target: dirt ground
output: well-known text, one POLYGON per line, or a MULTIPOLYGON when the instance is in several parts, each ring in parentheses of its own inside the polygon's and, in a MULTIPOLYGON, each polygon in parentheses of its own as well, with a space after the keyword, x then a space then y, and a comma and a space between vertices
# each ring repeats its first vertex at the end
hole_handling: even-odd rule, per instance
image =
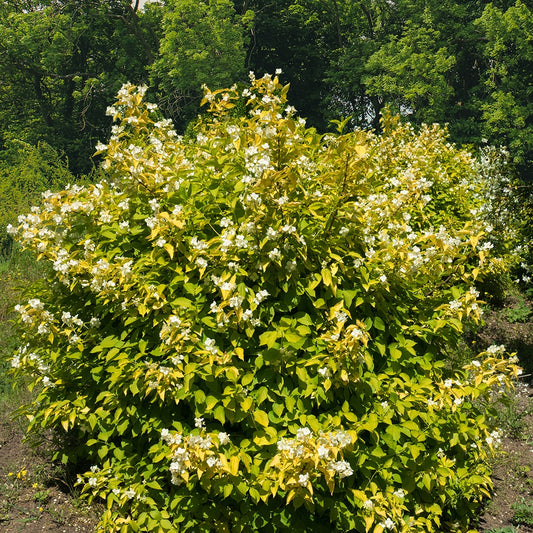
MULTIPOLYGON (((36 452, 22 442, 23 434, 21 426, 10 419, 7 413, 0 411, 0 533, 22 532, 27 533, 94 533, 97 521, 96 512, 78 501, 60 470, 55 469, 46 458, 46 454, 36 452)), ((494 462, 494 493, 480 519, 478 529, 480 533, 533 533, 533 386, 523 385, 517 389, 516 410, 509 415, 508 425, 513 429, 513 435, 503 439, 500 452, 494 462), (512 506, 518 502, 531 504, 531 526, 513 522, 516 512, 512 506)))
POLYGON ((479 527, 480 532, 509 528, 509 533, 515 528, 516 533, 533 533, 533 387, 524 383, 518 386, 516 392, 516 411, 508 414, 507 425, 517 433, 513 439, 509 435, 502 440, 502 444, 498 455, 495 459, 493 467, 493 477, 494 489, 492 498, 487 504, 485 511, 480 520, 479 527), (512 506, 522 502, 531 505, 530 524, 516 524, 513 520, 516 513, 512 506))
POLYGON ((90 533, 94 532, 97 521, 92 511, 72 496, 71 489, 66 482, 63 475, 51 466, 45 455, 35 452, 22 442, 23 434, 22 428, 7 417, 4 413, 0 413, 0 533, 22 532, 27 533, 90 533))

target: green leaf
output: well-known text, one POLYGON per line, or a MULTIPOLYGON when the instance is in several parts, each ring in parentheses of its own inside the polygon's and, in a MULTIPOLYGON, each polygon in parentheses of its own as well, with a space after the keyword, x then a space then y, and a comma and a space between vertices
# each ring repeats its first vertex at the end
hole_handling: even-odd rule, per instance
POLYGON ((223 405, 219 405, 214 409, 213 414, 214 418, 221 422, 223 425, 226 421, 225 409, 223 405))
POLYGON ((276 341, 278 337, 278 335, 276 331, 267 331, 260 335, 259 339, 260 345, 264 345, 268 348, 272 348, 276 341))
POLYGON ((253 414, 254 420, 266 428, 269 424, 269 419, 267 413, 261 410, 255 410, 253 414))

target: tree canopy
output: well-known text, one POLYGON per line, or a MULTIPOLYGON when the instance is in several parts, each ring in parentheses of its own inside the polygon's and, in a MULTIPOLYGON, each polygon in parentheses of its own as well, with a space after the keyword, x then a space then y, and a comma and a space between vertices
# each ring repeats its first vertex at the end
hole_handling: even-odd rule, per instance
POLYGON ((415 125, 436 122, 447 125, 454 142, 478 145, 485 142, 507 145, 513 162, 525 177, 532 162, 532 67, 533 11, 523 1, 439 0, 377 0, 365 3, 346 0, 239 0, 169 0, 145 4, 142 10, 128 0, 45 0, 20 0, 0 2, 0 139, 17 139, 33 144, 43 141, 66 153, 74 172, 86 171, 96 141, 109 133, 110 121, 104 115, 105 107, 124 81, 149 85, 156 102, 182 132, 200 111, 201 86, 220 87, 245 81, 249 69, 261 74, 282 68, 284 80, 290 83, 289 101, 321 132, 331 128, 330 120, 351 116, 351 125, 379 130, 382 111, 388 107, 415 125))

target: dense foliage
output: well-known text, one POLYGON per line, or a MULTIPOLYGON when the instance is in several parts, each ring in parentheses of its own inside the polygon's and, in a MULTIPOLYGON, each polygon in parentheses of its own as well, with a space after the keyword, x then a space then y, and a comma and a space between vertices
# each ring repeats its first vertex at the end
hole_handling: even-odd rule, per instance
POLYGON ((2 83, 0 90, 0 148, 6 141, 17 139, 35 145, 42 141, 67 154, 71 170, 77 173, 86 172, 91 168, 90 160, 97 140, 108 134, 109 126, 104 110, 125 81, 142 82, 148 75, 146 67, 154 60, 158 19, 148 11, 140 19, 128 0, 75 0, 17 1, 10 0, 0 2, 0 76, 2 83))
POLYGON ((475 214, 485 209, 483 183, 473 156, 450 145, 442 128, 428 125, 418 132, 385 115, 382 136, 360 130, 321 136, 286 104, 287 87, 268 74, 242 89, 205 91, 209 114, 201 119, 191 137, 179 137, 153 104, 143 102, 145 87, 124 86, 110 112, 116 122, 108 145, 99 145, 107 178, 94 185, 45 194, 41 204, 9 231, 50 266, 49 281, 33 288, 27 303, 18 306, 25 344, 11 362, 17 375, 30 379, 38 394, 26 409, 32 431, 50 427, 64 437, 63 459, 87 465, 79 480, 85 494, 106 503, 101 525, 103 531, 374 531, 422 532, 465 531, 491 487, 487 457, 500 438, 490 416, 490 398, 509 387, 518 370, 500 346, 492 346, 464 366, 452 357, 465 328, 479 323, 481 312, 477 284, 493 271, 506 269, 505 258, 494 255, 490 227, 475 214))

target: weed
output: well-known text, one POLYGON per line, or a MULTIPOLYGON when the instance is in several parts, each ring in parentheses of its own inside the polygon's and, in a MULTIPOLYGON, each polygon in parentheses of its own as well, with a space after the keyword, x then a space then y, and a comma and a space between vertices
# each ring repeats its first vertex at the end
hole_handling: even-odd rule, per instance
POLYGON ((525 423, 524 419, 527 413, 524 411, 518 409, 516 400, 512 400, 509 404, 505 405, 504 409, 498 412, 499 427, 501 427, 510 438, 520 440, 523 438, 525 429, 525 423))
POLYGON ((39 490, 35 493, 33 494, 33 498, 35 502, 42 506, 46 504, 50 498, 50 495, 49 490, 45 489, 43 490, 39 490))
POLYGON ((514 512, 513 521, 515 524, 520 525, 533 526, 533 500, 528 500, 522 499, 522 501, 515 503, 511 506, 514 512))
POLYGON ((507 307, 503 309, 502 312, 510 324, 519 322, 524 323, 528 321, 532 314, 532 304, 523 294, 516 292, 510 300, 507 307))

